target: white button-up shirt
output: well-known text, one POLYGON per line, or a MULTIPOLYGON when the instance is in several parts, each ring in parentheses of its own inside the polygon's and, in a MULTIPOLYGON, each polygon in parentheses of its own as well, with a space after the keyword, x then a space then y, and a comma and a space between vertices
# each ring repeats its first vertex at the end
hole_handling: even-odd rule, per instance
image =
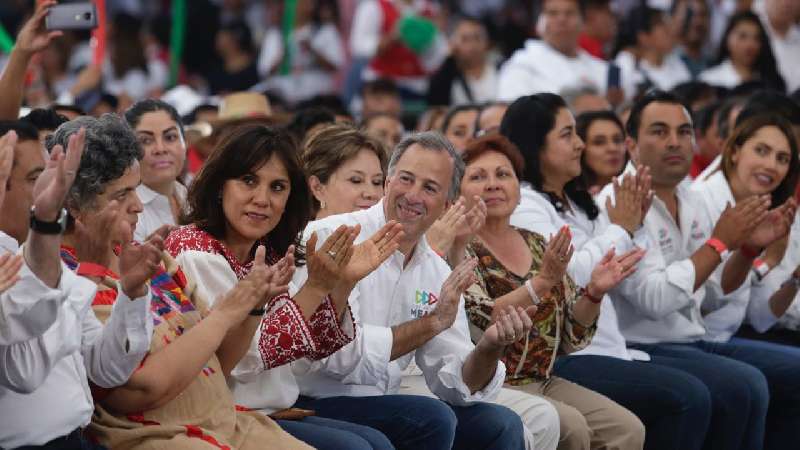
MULTIPOLYGON (((627 341, 641 343, 678 342, 691 342, 706 338, 706 329, 700 309, 707 296, 725 301, 717 283, 705 282, 695 291, 695 268, 690 256, 710 238, 714 223, 710 220, 696 194, 692 193, 687 183, 683 182, 676 187, 679 224, 675 223, 666 206, 658 197, 654 197, 652 205, 644 221, 644 228, 647 234, 647 250, 636 271, 610 295, 618 312, 620 328, 627 341)), ((719 264, 713 277, 720 276, 723 264, 719 264)), ((602 195, 614 195, 607 186, 602 195)), ((738 289, 729 295, 742 295, 738 289)))
MULTIPOLYGON (((421 370, 432 393, 450 404, 463 405, 476 401, 492 401, 502 386, 505 375, 505 365, 498 361, 494 377, 482 390, 472 393, 463 380, 462 367, 467 357, 474 347, 471 341, 462 297, 454 324, 414 351, 390 361, 393 338, 392 327, 423 316, 433 311, 443 283, 451 271, 445 262, 421 238, 410 261, 404 266, 405 256, 398 251, 356 285, 348 300, 357 328, 355 340, 324 360, 312 363, 311 373, 299 379, 302 394, 314 397, 348 396, 368 396, 398 393, 403 374, 413 359, 421 370)), ((361 231, 355 243, 365 241, 387 223, 382 201, 367 210, 332 216, 310 223, 304 233, 304 241, 315 231, 320 245, 341 225, 361 224, 361 231)))
MULTIPOLYGON (((800 212, 799 210, 791 227, 789 242, 784 257, 779 264, 768 273, 761 282, 754 285, 751 298, 760 298, 768 295, 770 296, 779 289, 781 285, 791 277, 793 273, 800 265, 800 212)), ((795 330, 800 330, 800 291, 797 292, 792 303, 779 321, 780 326, 795 330)))
POLYGON ((717 65, 707 69, 700 73, 699 78, 702 81, 714 86, 724 87, 730 89, 735 87, 742 83, 742 77, 736 72, 730 59, 726 59, 726 60, 717 65))
POLYGON ((57 288, 47 293, 57 297, 59 307, 56 321, 41 335, 9 345, 0 346, 0 360, 5 361, 0 367, 0 411, 4 412, 0 427, 0 448, 13 448, 25 445, 40 445, 88 424, 95 409, 87 380, 105 388, 112 388, 126 383, 149 349, 153 326, 149 313, 150 293, 131 301, 120 289, 110 317, 104 327, 90 309, 96 290, 96 284, 71 272, 66 266, 62 266, 62 274, 57 288))
MULTIPOLYGON (((706 340, 727 341, 733 336, 746 318, 756 330, 763 332, 773 326, 778 320, 772 312, 769 306, 769 297, 776 291, 768 292, 772 286, 758 282, 755 276, 749 271, 746 279, 735 295, 729 296, 722 300, 710 296, 703 305, 704 319, 707 330, 706 340)), ((715 224, 729 202, 732 207, 736 203, 724 174, 722 171, 716 171, 705 181, 692 185, 692 192, 699 197, 710 220, 715 224)), ((715 284, 721 282, 716 271, 710 282, 715 284)))
POLYGON ((498 83, 498 100, 511 102, 522 96, 545 92, 558 94, 567 89, 578 89, 584 87, 591 87, 602 93, 606 92, 608 72, 608 63, 589 54, 580 48, 576 57, 569 57, 558 51, 542 40, 526 40, 524 48, 517 50, 501 68, 498 83))
MULTIPOLYGON (((570 202, 571 211, 559 213, 548 199, 542 194, 528 187, 521 187, 521 201, 511 217, 511 225, 538 233, 548 239, 564 225, 569 225, 575 250, 568 266, 568 273, 578 285, 584 286, 590 282, 592 269, 613 246, 618 254, 623 253, 633 248, 634 244, 626 230, 615 224, 611 224, 606 215, 601 212, 595 220, 591 220, 576 204, 570 202)), ((595 334, 590 345, 571 355, 598 355, 614 357, 627 360, 649 360, 647 353, 626 349, 625 341, 619 329, 616 311, 610 299, 606 296, 603 300, 595 334)))
MULTIPOLYGON (((134 240, 142 242, 151 234, 163 225, 176 225, 176 224, 169 198, 149 188, 141 183, 136 189, 136 193, 142 203, 143 207, 142 212, 138 214, 138 219, 136 227, 134 231, 134 240)), ((174 182, 176 195, 180 206, 184 208, 186 204, 187 188, 177 181, 174 182)))

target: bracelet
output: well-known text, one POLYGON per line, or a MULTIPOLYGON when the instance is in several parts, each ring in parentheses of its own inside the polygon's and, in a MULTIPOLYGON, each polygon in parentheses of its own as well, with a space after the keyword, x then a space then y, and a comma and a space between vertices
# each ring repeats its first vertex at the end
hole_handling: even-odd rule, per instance
POLYGON ((704 243, 711 248, 719 255, 721 260, 724 262, 730 253, 729 249, 727 247, 720 239, 712 237, 704 243))
POLYGON ((91 277, 104 278, 108 272, 107 268, 101 265, 89 262, 82 262, 78 264, 76 272, 77 275, 87 277, 91 277))
POLYGON ((741 248, 741 253, 746 257, 750 259, 752 259, 756 258, 760 255, 762 251, 758 249, 754 249, 749 247, 750 246, 743 245, 741 248))
POLYGON ((759 282, 770 272, 771 268, 763 259, 756 258, 753 263, 752 268, 757 278, 759 282))
POLYGON ((532 283, 530 279, 529 279, 525 281, 524 285, 526 288, 533 304, 538 305, 541 301, 539 297, 536 293, 532 286, 532 283))
POLYGON ((600 304, 602 301, 602 297, 598 298, 589 293, 589 292, 587 288, 583 288, 582 293, 582 295, 590 301, 595 304, 600 304))
POLYGON ((256 308, 251 310, 249 313, 250 316, 260 317, 264 315, 266 311, 266 310, 265 306, 260 308, 256 308))

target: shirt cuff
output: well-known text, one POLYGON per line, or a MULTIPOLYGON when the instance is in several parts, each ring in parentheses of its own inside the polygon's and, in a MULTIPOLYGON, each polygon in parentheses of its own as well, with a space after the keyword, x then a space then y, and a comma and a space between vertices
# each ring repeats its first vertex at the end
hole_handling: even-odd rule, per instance
POLYGON ((451 403, 459 403, 462 405, 467 405, 474 402, 485 401, 493 401, 499 393, 505 380, 506 372, 506 368, 503 362, 498 361, 494 375, 490 381, 480 390, 473 393, 463 380, 463 362, 459 364, 448 363, 439 371, 438 376, 443 386, 452 390, 458 393, 460 398, 460 402, 453 402, 452 399, 446 399, 451 403))
POLYGON ((694 293, 695 275, 695 269, 694 264, 691 259, 687 259, 671 263, 666 269, 666 278, 668 282, 682 290, 687 296, 692 296, 694 293))
POLYGON ((118 295, 113 307, 112 314, 121 314, 122 323, 115 331, 117 341, 127 356, 140 358, 149 350, 153 331, 153 321, 150 316, 150 309, 151 289, 148 284, 145 295, 131 300, 117 282, 117 289, 118 295))

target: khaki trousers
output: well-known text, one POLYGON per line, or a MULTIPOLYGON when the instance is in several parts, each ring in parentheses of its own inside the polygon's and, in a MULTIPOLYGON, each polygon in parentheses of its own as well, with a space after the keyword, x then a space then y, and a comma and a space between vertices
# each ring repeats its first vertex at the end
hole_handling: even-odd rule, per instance
MULTIPOLYGON (((558 450, 587 450, 591 449, 624 450, 639 450, 643 448, 645 433, 644 425, 634 414, 605 396, 559 377, 551 377, 548 381, 520 386, 505 385, 511 389, 527 393, 546 397, 557 410, 560 420, 560 440, 558 446, 558 450)), ((512 410, 514 405, 508 405, 512 410)))

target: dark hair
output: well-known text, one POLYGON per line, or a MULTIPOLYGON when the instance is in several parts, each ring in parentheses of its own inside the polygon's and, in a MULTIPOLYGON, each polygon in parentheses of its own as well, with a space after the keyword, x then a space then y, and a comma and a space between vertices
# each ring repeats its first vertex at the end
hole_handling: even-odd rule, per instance
POLYGON ((254 46, 252 33, 250 28, 243 20, 235 20, 220 27, 219 32, 227 32, 232 36, 240 50, 250 54, 254 53, 254 46))
MULTIPOLYGON (((526 172, 524 180, 530 183, 535 190, 547 194, 551 202, 559 212, 563 212, 564 208, 559 198, 555 194, 543 191, 544 175, 541 169, 540 159, 541 153, 545 150, 547 134, 554 128, 557 114, 562 109, 567 109, 567 105, 560 96, 550 93, 543 93, 521 97, 510 105, 503 118, 500 128, 500 133, 508 138, 521 151, 525 161, 526 172)), ((584 211, 592 221, 599 215, 598 209, 582 178, 578 176, 567 183, 564 188, 565 195, 584 211)))
POLYGON ((707 132, 715 122, 716 115, 724 102, 718 101, 714 101, 693 114, 694 124, 695 130, 703 134, 707 132))
POLYGON ((673 104, 683 106, 687 112, 691 110, 683 103, 679 97, 671 93, 656 89, 652 89, 635 101, 631 109, 628 120, 626 124, 627 135, 634 139, 638 139, 638 134, 641 123, 641 117, 642 113, 647 106, 653 102, 673 104))
POLYGON ((47 139, 46 146, 48 151, 52 151, 55 145, 60 145, 66 148, 70 137, 83 127, 86 131, 86 144, 75 180, 67 197, 67 204, 72 208, 79 209, 92 205, 96 197, 104 192, 106 185, 122 176, 134 163, 142 158, 142 152, 134 133, 127 123, 116 114, 105 114, 98 118, 82 116, 63 124, 47 139))
POLYGON ((730 54, 727 44, 728 38, 731 33, 736 26, 743 22, 749 21, 757 26, 761 46, 759 54, 754 64, 754 68, 758 73, 760 78, 766 85, 777 89, 781 91, 786 91, 785 82, 777 70, 777 63, 771 47, 770 39, 758 15, 748 10, 738 12, 731 16, 720 42, 718 54, 714 64, 719 64, 729 58, 730 54))
POLYGON ((57 112, 60 110, 69 111, 74 113, 80 116, 86 115, 86 111, 79 107, 75 105, 57 104, 52 104, 49 108, 57 112))
POLYGON ((17 135, 19 141, 32 140, 37 141, 39 140, 38 129, 27 121, 19 120, 0 120, 0 137, 13 130, 17 135))
POLYGON ((20 119, 22 121, 30 124, 40 131, 45 130, 55 130, 62 124, 68 121, 66 117, 49 108, 46 109, 42 108, 38 108, 32 110, 25 116, 20 119))
POLYGON ((615 56, 624 49, 638 45, 638 33, 642 32, 649 33, 656 24, 663 22, 665 13, 659 9, 651 8, 642 1, 642 5, 636 7, 629 12, 620 22, 618 32, 614 40, 611 55, 615 56))
POLYGON ((182 121, 176 109, 170 104, 158 99, 145 99, 139 101, 132 105, 129 109, 125 111, 124 116, 129 125, 134 129, 137 127, 143 115, 149 113, 163 111, 167 113, 176 124, 180 132, 181 136, 184 136, 184 130, 182 121))
POLYGON ((218 112, 219 109, 217 105, 209 104, 210 103, 205 103, 197 106, 189 113, 182 117, 182 122, 189 125, 194 124, 197 120, 198 115, 203 112, 218 112))
MULTIPOLYGON (((271 248, 279 254, 284 254, 290 245, 298 243, 299 234, 308 222, 310 214, 310 193, 299 160, 294 140, 284 129, 250 123, 234 128, 224 135, 207 160, 190 187, 187 199, 190 211, 182 218, 181 223, 192 223, 219 239, 224 239, 227 221, 219 200, 224 184, 227 180, 236 179, 261 167, 273 156, 278 157, 286 168, 290 181, 291 189, 285 210, 279 222, 266 238, 271 248)), ((299 244, 297 248, 298 261, 303 258, 299 244)))
POLYGON ((442 123, 440 131, 444 134, 446 133, 449 126, 455 116, 463 112, 470 111, 475 111, 480 113, 481 109, 480 105, 474 104, 465 104, 463 105, 455 106, 450 109, 445 116, 442 123))
MULTIPOLYGON (((599 111, 593 111, 585 112, 576 117, 576 133, 585 143, 588 142, 588 131, 592 124, 597 121, 609 121, 617 125, 624 138, 625 134, 625 128, 619 117, 612 111, 601 110, 599 111)), ((586 152, 584 151, 581 157, 581 166, 582 168, 581 175, 586 186, 593 186, 597 181, 597 175, 592 167, 586 163, 586 152)), ((627 163, 629 156, 625 151, 625 162, 627 163)))
POLYGON ((767 113, 748 117, 741 122, 737 122, 737 126, 723 147, 721 167, 727 180, 734 168, 732 157, 734 152, 738 150, 755 134, 761 129, 768 126, 773 126, 778 128, 788 140, 790 147, 790 160, 789 169, 786 176, 780 184, 771 194, 772 207, 779 206, 792 197, 795 191, 800 173, 800 162, 798 158, 798 144, 790 122, 778 114, 767 113))
POLYGON ((120 13, 113 17, 114 32, 111 35, 111 44, 113 51, 110 58, 115 76, 120 78, 130 71, 136 69, 140 69, 148 74, 147 60, 143 43, 140 35, 143 24, 141 20, 127 13, 120 13))
POLYGON ((737 117, 736 124, 737 127, 745 120, 753 116, 758 115, 772 113, 782 116, 795 126, 800 126, 800 104, 796 101, 782 93, 772 90, 762 90, 755 93, 747 99, 741 111, 737 117))
POLYGON ((322 107, 311 107, 305 109, 299 110, 295 115, 292 120, 287 126, 287 130, 291 133, 298 143, 302 144, 306 138, 307 132, 319 124, 334 124, 336 119, 334 113, 329 109, 322 107))
POLYGON ((300 102, 295 106, 295 110, 299 111, 310 108, 323 108, 328 110, 335 115, 347 116, 351 116, 344 104, 340 96, 331 94, 320 94, 300 102))
POLYGON ((487 152, 492 151, 498 152, 508 158, 517 178, 521 180, 524 174, 525 163, 524 158, 517 147, 504 136, 498 133, 491 133, 478 138, 471 140, 461 155, 466 166, 476 159, 487 152))
POLYGON ((745 101, 744 98, 733 96, 724 100, 719 109, 716 116, 717 132, 718 136, 724 141, 729 137, 731 131, 729 116, 734 109, 743 105, 745 101))
MULTIPOLYGON (((670 92, 672 93, 682 100, 684 104, 691 106, 696 102, 706 98, 716 99, 718 95, 717 88, 707 83, 700 81, 694 80, 681 83, 673 87, 670 92)), ((697 112, 693 110, 690 112, 694 113, 697 112)))
POLYGON ((361 92, 362 96, 369 94, 374 94, 400 95, 400 93, 396 83, 392 80, 387 78, 380 78, 366 82, 362 85, 361 92))

